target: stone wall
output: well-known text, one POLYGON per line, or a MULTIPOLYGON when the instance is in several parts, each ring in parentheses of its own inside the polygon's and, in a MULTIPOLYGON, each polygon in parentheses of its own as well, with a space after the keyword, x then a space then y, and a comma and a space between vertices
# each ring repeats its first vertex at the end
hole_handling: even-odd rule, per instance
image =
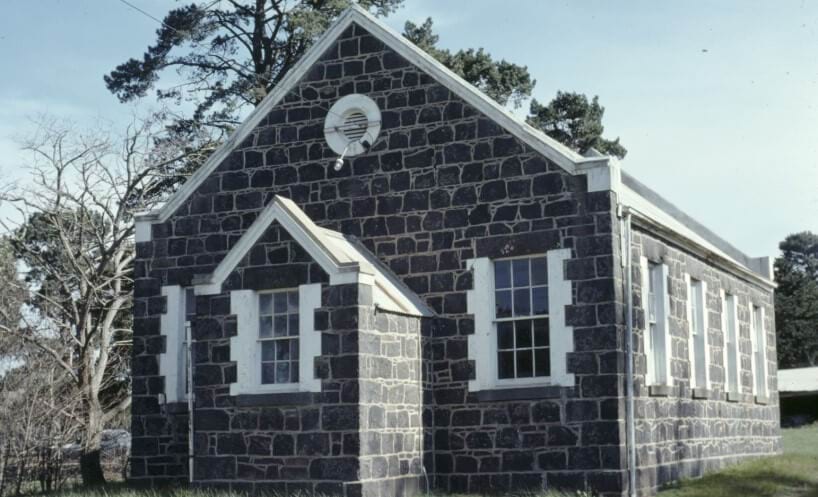
MULTIPOLYGON (((603 495, 621 495, 624 490, 623 300, 612 192, 588 192, 586 177, 569 175, 357 26, 349 28, 303 79, 166 222, 152 226, 152 241, 139 244, 136 266, 134 381, 147 386, 134 391, 134 426, 157 425, 142 432, 146 450, 135 454, 135 464, 158 469, 135 474, 137 479, 156 483, 179 469, 177 459, 165 461, 172 442, 148 440, 170 429, 162 421, 154 396, 164 388, 154 361, 164 345, 157 339, 162 285, 189 284, 194 274, 210 273, 276 193, 291 199, 318 225, 357 237, 439 315, 422 324, 424 465, 433 486, 444 491, 481 491, 531 487, 595 488, 603 495), (565 278, 572 282, 573 304, 566 308, 566 324, 573 327, 574 351, 568 358, 568 370, 576 376, 575 386, 470 392, 467 385, 479 364, 468 361, 468 339, 474 332, 474 319, 466 310, 466 292, 474 285, 467 259, 543 254, 552 249, 571 249, 572 256, 563 269, 565 278), (323 122, 332 103, 350 93, 363 93, 376 101, 382 112, 382 132, 368 153, 349 159, 339 172, 330 167, 336 156, 323 139, 323 122)), ((370 328, 357 328, 347 336, 331 321, 326 325, 319 373, 325 374, 320 402, 291 408, 260 407, 249 410, 250 425, 273 444, 269 466, 298 468, 294 480, 306 482, 311 462, 297 457, 299 432, 319 429, 315 422, 334 403, 333 409, 354 409, 346 404, 361 402, 354 426, 319 428, 333 432, 317 454, 343 458, 353 446, 360 421, 368 423, 379 395, 402 389, 404 401, 386 409, 383 416, 410 420, 408 433, 404 425, 366 430, 373 444, 362 448, 366 469, 411 483, 418 473, 414 456, 414 387, 400 383, 415 377, 412 357, 400 357, 389 367, 402 375, 361 381, 380 390, 353 397, 333 376, 343 367, 346 381, 360 367, 346 341, 390 331, 382 353, 401 344, 402 353, 410 353, 409 337, 417 334, 413 324, 377 324, 370 328), (274 461, 276 436, 260 432, 281 425, 295 444, 286 464, 274 461), (381 454, 374 454, 378 434, 381 454)), ((196 323, 197 335, 207 342, 208 363, 197 360, 196 379, 199 408, 212 412, 217 431, 201 425, 196 447, 203 458, 220 457, 219 433, 227 446, 242 430, 234 400, 228 394, 236 367, 223 359, 236 320, 227 314, 227 295, 199 299, 213 326, 196 323)), ((257 249, 249 255, 250 274, 277 281, 273 249, 257 249)), ((262 475, 239 443, 236 473, 223 480, 250 481, 262 475)), ((237 270, 224 288, 236 288, 243 276, 237 270)), ((376 362, 366 355, 363 371, 376 371, 376 362)), ((298 274, 310 278, 314 271, 305 265, 298 274)), ((335 301, 326 293, 324 306, 335 301)))
POLYGON ((781 451, 780 441, 774 318, 772 290, 742 280, 642 230, 634 230, 633 255, 636 268, 640 257, 666 264, 669 269, 668 289, 670 297, 669 331, 672 338, 671 373, 674 385, 667 396, 651 396, 644 383, 646 364, 643 345, 644 315, 642 304, 641 276, 637 269, 634 274, 634 285, 638 290, 634 300, 637 307, 636 331, 637 355, 636 373, 637 453, 638 476, 640 491, 649 494, 662 484, 684 477, 695 477, 751 457, 769 455, 781 451), (688 353, 687 286, 684 279, 684 272, 707 284, 705 302, 708 315, 709 370, 711 387, 704 398, 694 398, 690 385, 690 362, 688 353), (735 401, 728 401, 725 391, 725 373, 723 355, 722 306, 720 290, 737 296, 742 395, 735 401), (766 309, 764 326, 767 338, 768 398, 757 402, 752 393, 750 322, 750 302, 766 309))

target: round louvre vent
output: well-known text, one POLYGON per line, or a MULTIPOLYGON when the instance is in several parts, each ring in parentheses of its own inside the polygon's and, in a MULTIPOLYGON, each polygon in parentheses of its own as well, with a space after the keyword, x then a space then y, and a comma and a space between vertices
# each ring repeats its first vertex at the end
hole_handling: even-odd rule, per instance
POLYGON ((361 139, 365 135, 368 125, 368 119, 362 112, 355 110, 346 116, 340 130, 343 135, 350 141, 356 141, 361 139))
POLYGON ((347 156, 354 156, 364 153, 373 145, 379 134, 381 125, 381 115, 376 103, 368 97, 358 94, 352 94, 339 99, 329 110, 325 122, 325 136, 328 144, 333 151, 340 155, 347 156))

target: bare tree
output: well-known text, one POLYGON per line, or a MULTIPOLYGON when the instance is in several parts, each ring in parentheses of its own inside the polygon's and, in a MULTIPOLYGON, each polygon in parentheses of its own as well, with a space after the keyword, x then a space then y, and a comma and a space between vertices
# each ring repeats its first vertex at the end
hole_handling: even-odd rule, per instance
POLYGON ((17 209, 16 221, 0 221, 7 229, 16 256, 25 270, 25 277, 13 282, 27 292, 26 306, 19 326, 0 323, 0 333, 41 350, 70 380, 80 400, 79 414, 82 427, 81 475, 84 483, 90 485, 104 482, 100 458, 101 438, 104 427, 130 407, 129 363, 131 338, 132 266, 134 255, 132 212, 146 207, 164 173, 185 157, 184 149, 158 137, 153 122, 135 121, 119 139, 103 131, 80 131, 70 125, 40 118, 38 132, 23 145, 31 155, 28 184, 8 185, 0 195, 0 200, 17 209))

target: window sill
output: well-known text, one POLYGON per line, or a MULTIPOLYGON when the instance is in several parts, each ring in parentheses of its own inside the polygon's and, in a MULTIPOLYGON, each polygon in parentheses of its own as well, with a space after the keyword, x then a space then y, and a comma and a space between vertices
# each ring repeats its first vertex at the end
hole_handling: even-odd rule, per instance
POLYGON ((236 406, 241 407, 254 407, 276 405, 306 405, 319 402, 320 393, 310 392, 275 392, 276 393, 241 394, 236 396, 236 406))
POLYGON ((769 405, 771 399, 767 396, 760 396, 756 395, 754 400, 756 404, 761 405, 769 405))
POLYGON ((648 388, 648 392, 649 396, 654 397, 668 397, 671 395, 673 386, 669 385, 650 385, 648 388))
POLYGON ((741 402, 744 400, 744 395, 740 393, 734 392, 729 392, 726 394, 726 398, 727 402, 732 402, 736 403, 741 402))
POLYGON ((563 389, 574 387, 565 387, 557 385, 548 385, 546 386, 514 387, 498 388, 487 390, 482 390, 469 393, 468 397, 469 402, 491 402, 496 401, 527 400, 557 398, 561 397, 563 389))
POLYGON ((705 388, 692 388, 692 399, 710 399, 712 394, 712 390, 705 388))

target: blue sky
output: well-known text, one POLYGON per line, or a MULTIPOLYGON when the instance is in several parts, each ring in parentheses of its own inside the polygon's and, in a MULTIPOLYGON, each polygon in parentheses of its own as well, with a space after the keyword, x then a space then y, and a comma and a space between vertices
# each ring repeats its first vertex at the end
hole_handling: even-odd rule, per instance
MULTIPOLYGON (((548 102, 558 90, 572 90, 598 96, 605 109, 606 136, 619 136, 629 151, 623 167, 749 255, 777 255, 777 243, 792 231, 818 230, 818 3, 805 0, 660 2, 506 0, 407 0, 407 5, 387 20, 399 31, 407 19, 419 22, 431 15, 444 48, 483 47, 494 55, 527 66, 537 80, 535 98, 548 102)), ((136 107, 119 103, 105 88, 101 76, 129 57, 142 55, 158 24, 115 0, 4 0, 4 14, 0 19, 0 174, 17 176, 22 158, 14 139, 26 135, 32 115, 48 113, 86 123, 102 119, 124 124, 136 107)), ((169 0, 130 0, 158 18, 177 2, 169 0)))

